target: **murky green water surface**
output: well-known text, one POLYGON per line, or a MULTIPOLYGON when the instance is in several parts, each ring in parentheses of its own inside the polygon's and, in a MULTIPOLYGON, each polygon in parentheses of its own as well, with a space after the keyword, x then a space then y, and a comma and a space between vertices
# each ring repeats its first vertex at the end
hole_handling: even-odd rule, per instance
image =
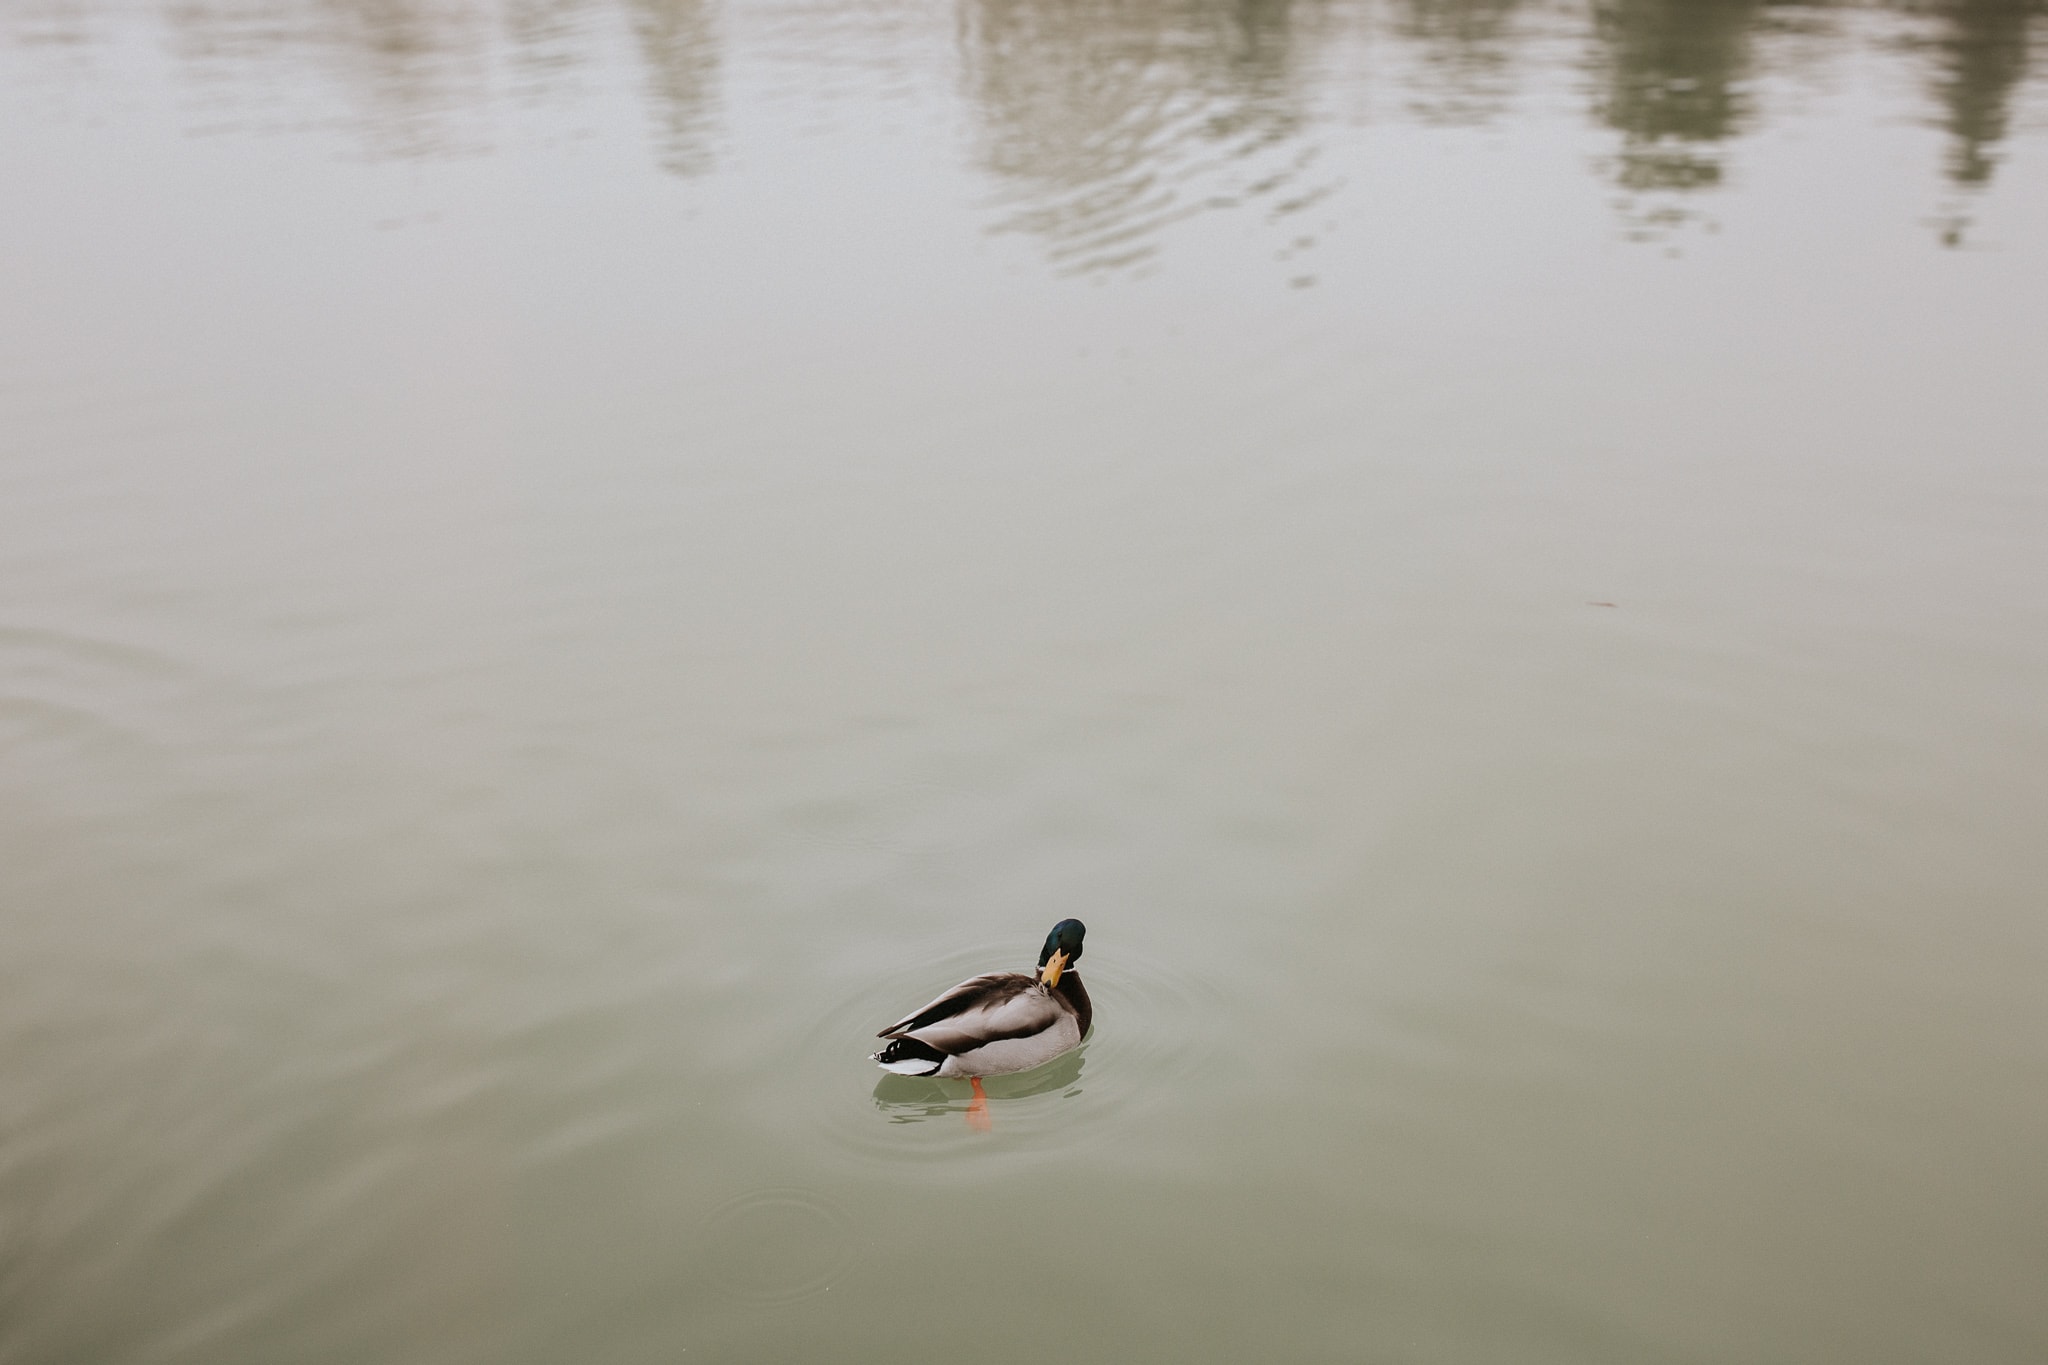
POLYGON ((2040 3, 1774 4, 1737 0, 3 0, 0 43, 0 1361, 41 1362, 1787 1362, 2040 1362, 2048 1349, 2048 21, 2040 3), (1080 1054, 991 1086, 994 1132, 970 1131, 963 1085, 879 1078, 872 1031, 968 972, 1024 966, 1060 916, 1085 918, 1098 1029, 1080 1054))

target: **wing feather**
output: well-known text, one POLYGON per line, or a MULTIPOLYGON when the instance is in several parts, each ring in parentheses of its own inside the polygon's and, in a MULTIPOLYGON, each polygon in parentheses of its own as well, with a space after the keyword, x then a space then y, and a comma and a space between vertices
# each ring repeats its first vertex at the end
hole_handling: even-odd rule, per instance
POLYGON ((1026 977, 1023 986, 1005 999, 965 1013, 948 1017, 911 1031, 910 1036, 944 1052, 956 1055, 1009 1039, 1032 1037, 1051 1031, 1072 1013, 1064 1002, 1026 977))
POLYGON ((962 981, 910 1015, 879 1032, 876 1036, 886 1038, 902 1035, 928 1026, 941 1020, 955 1019, 1000 1007, 1004 1002, 1034 985, 1036 979, 1017 973, 989 973, 962 981))

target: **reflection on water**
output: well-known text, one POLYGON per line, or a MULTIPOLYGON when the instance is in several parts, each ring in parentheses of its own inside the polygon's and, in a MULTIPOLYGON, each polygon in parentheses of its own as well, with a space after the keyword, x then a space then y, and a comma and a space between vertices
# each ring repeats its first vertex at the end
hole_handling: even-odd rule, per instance
MULTIPOLYGON (((1943 169, 1955 200, 1943 219, 1945 240, 1960 241, 1968 198, 1989 188, 2033 62, 2030 35, 2048 0, 1955 0, 1933 7, 1766 5, 1760 0, 1603 0, 1582 11, 1533 10, 1517 0, 1008 0, 959 0, 957 55, 979 162, 999 186, 992 230, 1034 233, 1062 273, 1132 271, 1154 260, 1176 225, 1211 210, 1249 209, 1302 246, 1314 243, 1290 218, 1340 189, 1341 177, 1319 166, 1319 149, 1361 118, 1479 127, 1520 116, 1533 92, 1580 84, 1587 114, 1615 140, 1597 167, 1620 192, 1624 232, 1647 239, 1694 215, 1728 179, 1732 148, 1779 116, 1762 84, 1771 70, 1865 59, 1918 62, 1931 106, 1920 113, 1950 134, 1943 169), (1404 96, 1361 115, 1357 99, 1387 67, 1404 96), (1876 41, 1857 15, 1889 28, 1876 41)), ((493 103, 567 98, 602 87, 605 44, 623 30, 642 69, 655 160, 677 175, 709 171, 725 50, 734 40, 827 60, 903 59, 849 47, 905 47, 904 27, 877 23, 852 30, 698 0, 626 0, 616 9, 583 0, 168 0, 157 17, 197 91, 195 130, 235 131, 290 90, 272 78, 306 66, 346 94, 345 121, 373 156, 415 156, 488 147, 493 103)), ((7 12, 12 44, 54 69, 121 29, 123 16, 63 0, 37 0, 7 12)))
MULTIPOLYGON (((664 169, 689 176, 708 169, 721 55, 716 17, 708 0, 627 0, 620 15, 583 0, 296 0, 168 0, 159 16, 170 50, 195 92, 191 132, 279 131, 336 121, 345 123, 373 158, 473 153, 491 146, 490 113, 498 104, 563 102, 609 80, 608 76, 577 84, 578 74, 601 63, 600 36, 621 19, 631 31, 642 65, 657 158, 664 169), (301 70, 316 74, 315 87, 337 91, 345 107, 337 113, 306 117, 307 91, 293 81, 301 70)), ((11 37, 21 47, 85 49, 114 35, 117 19, 68 2, 25 7, 12 16, 11 37)))
POLYGON ((1946 162, 1947 174, 1960 186, 1979 186, 1989 182, 1996 159, 1996 148, 2006 138, 2011 100, 2028 67, 2028 31, 2034 18, 2048 11, 2048 7, 2014 0, 1959 0, 1943 10, 1944 31, 1936 46, 1938 71, 1933 85, 1946 111, 1946 126, 1954 141, 1946 162))
POLYGON ((1506 111, 1513 88, 1513 61, 1519 34, 1514 27, 1520 0, 1404 0, 1398 15, 1395 33, 1412 45, 1420 74, 1412 107, 1425 121, 1445 123, 1482 123, 1506 111))
POLYGON ((962 48, 968 86, 984 128, 984 159, 991 170, 1014 185, 1014 210, 1003 225, 1043 233, 1057 262, 1072 271, 1131 266, 1150 257, 1165 226, 1207 209, 1255 203, 1281 215, 1306 207, 1321 195, 1307 175, 1314 148, 1299 141, 1306 119, 1299 49, 1322 26, 1320 7, 1281 0, 1174 0, 1170 3, 1087 3, 1083 0, 964 0, 962 48))
POLYGON ((659 132, 657 146, 663 168, 681 174, 695 174, 710 168, 709 139, 719 52, 711 10, 706 0, 631 0, 635 33, 647 66, 659 132))
MULTIPOLYGON (((1952 140, 1944 165, 1949 179, 1960 192, 1980 190, 1989 184, 2008 130, 2011 109, 2029 65, 2029 28, 2048 8, 2039 0, 1953 0, 1939 11, 1943 31, 1933 47, 1936 70, 1931 85, 1945 112, 1944 125, 1952 140)), ((1959 245, 1969 222, 1966 214, 1958 209, 1944 225, 1944 241, 1959 245)))
MULTIPOLYGON (((1632 194, 1694 191, 1720 184, 1724 171, 1720 145, 1739 133, 1753 110, 1744 85, 1752 64, 1751 45, 1761 0, 1608 0, 1594 8, 1594 30, 1601 48, 1598 117, 1622 137, 1614 174, 1621 189, 1632 194)), ((1684 215, 1667 202, 1645 212, 1639 221, 1638 235, 1644 235, 1684 215)))
MULTIPOLYGON (((881 1078, 873 1090, 874 1105, 894 1123, 913 1123, 950 1115, 963 1116, 968 1112, 971 1094, 968 1082, 889 1074, 881 1078)), ((987 1078, 982 1082, 998 1125, 1003 1117, 1000 1102, 1069 1091, 1080 1082, 1086 1051, 1085 1045, 1029 1072, 987 1078)))
POLYGON ((274 95, 265 82, 265 65, 311 66, 330 78, 358 105, 356 121, 375 153, 415 156, 458 146, 454 116, 479 104, 490 92, 483 65, 487 49, 482 35, 491 18, 462 0, 439 4, 428 0, 173 0, 162 12, 173 50, 203 90, 203 102, 232 130, 246 98, 266 104, 274 95))
POLYGON ((1920 26, 1905 49, 1933 68, 1929 82, 1954 141, 1946 172, 1959 191, 1986 187, 2029 68, 2028 28, 2045 9, 2040 0, 1965 0, 1931 11, 1736 0, 1604 0, 1560 23, 1555 12, 1529 16, 1518 0, 1402 0, 1386 8, 1261 0, 1102 5, 1063 0, 963 0, 963 65, 982 130, 983 163, 1010 187, 1003 226, 1040 232, 1059 266, 1074 272, 1134 266, 1153 257, 1170 225, 1210 208, 1252 207, 1277 221, 1330 195, 1338 182, 1314 171, 1319 144, 1335 134, 1354 65, 1339 52, 1390 37, 1391 61, 1408 96, 1399 113, 1427 124, 1481 126, 1518 116, 1518 94, 1583 69, 1592 119, 1617 137, 1614 152, 1599 162, 1619 190, 1626 234, 1648 241, 1692 217, 1727 178, 1731 147, 1774 117, 1760 86, 1763 70, 1859 59, 1866 35, 1853 16, 1920 26))

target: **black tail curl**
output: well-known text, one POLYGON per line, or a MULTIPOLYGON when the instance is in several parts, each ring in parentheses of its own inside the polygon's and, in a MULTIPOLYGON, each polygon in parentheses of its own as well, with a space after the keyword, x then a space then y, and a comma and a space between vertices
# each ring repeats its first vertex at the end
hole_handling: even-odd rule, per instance
POLYGON ((885 1066, 906 1061, 929 1062, 928 1069, 915 1073, 899 1073, 926 1075, 935 1074, 949 1055, 926 1043, 911 1037, 898 1037, 889 1040, 885 1046, 873 1055, 872 1060, 885 1066))

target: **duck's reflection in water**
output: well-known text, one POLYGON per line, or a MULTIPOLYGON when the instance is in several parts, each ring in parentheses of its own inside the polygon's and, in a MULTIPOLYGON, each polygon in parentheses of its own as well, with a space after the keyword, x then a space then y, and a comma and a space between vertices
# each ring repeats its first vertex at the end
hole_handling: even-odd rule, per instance
MULTIPOLYGON (((973 1127, 976 1102, 975 1088, 966 1080, 887 1074, 878 1081, 873 1093, 874 1105, 893 1123, 914 1123, 962 1114, 973 1127)), ((1084 1070, 1086 1043, 1039 1068, 1015 1074, 983 1078, 980 1086, 991 1107, 1006 1101, 1075 1089, 1084 1070)), ((982 1110, 993 1120, 993 1110, 982 1110)))

